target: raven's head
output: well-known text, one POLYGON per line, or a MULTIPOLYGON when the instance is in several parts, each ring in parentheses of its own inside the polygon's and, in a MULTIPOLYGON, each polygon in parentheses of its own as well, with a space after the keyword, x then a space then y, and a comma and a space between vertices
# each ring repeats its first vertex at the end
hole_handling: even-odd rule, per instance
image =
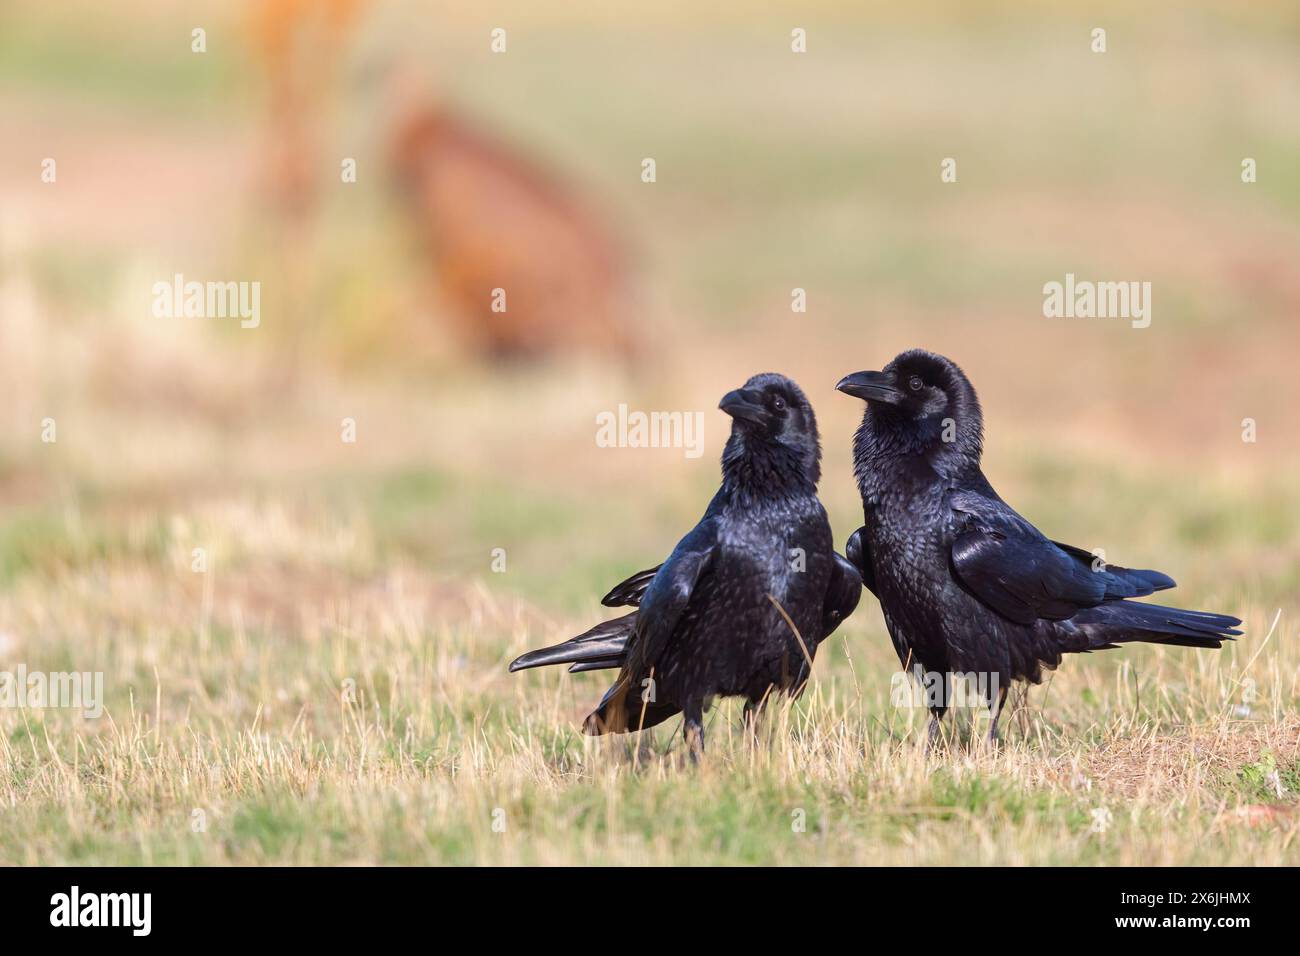
POLYGON ((846 376, 835 386, 838 390, 867 402, 863 425, 859 432, 858 447, 871 440, 882 451, 919 454, 928 453, 934 458, 978 464, 982 448, 982 412, 974 389, 960 368, 948 358, 923 350, 915 349, 898 354, 882 371, 861 371, 846 376))
POLYGON ((724 473, 735 470, 743 463, 760 466, 749 471, 768 474, 776 484, 785 478, 798 478, 816 484, 819 478, 821 450, 815 415, 802 390, 790 379, 775 373, 762 373, 752 377, 740 388, 730 392, 722 398, 718 407, 733 418, 731 434, 723 455, 724 473))

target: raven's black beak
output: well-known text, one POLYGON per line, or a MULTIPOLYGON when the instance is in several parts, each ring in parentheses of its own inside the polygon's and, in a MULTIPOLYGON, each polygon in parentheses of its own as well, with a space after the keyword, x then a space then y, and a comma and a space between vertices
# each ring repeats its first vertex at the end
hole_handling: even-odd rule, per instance
POLYGON ((743 421, 761 425, 767 424, 768 418, 768 412, 762 401, 762 396, 758 391, 743 389, 736 389, 726 394, 722 399, 719 405, 720 409, 738 421, 743 421))
POLYGON ((903 393, 893 386, 893 376, 885 372, 873 371, 859 371, 846 376, 836 385, 836 389, 844 393, 864 400, 896 405, 903 399, 903 393))

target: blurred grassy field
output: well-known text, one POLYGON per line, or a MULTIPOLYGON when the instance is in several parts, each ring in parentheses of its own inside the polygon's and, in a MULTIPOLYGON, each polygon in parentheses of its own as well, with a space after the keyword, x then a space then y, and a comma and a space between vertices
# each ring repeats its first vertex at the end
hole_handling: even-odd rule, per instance
POLYGON ((532 5, 375 4, 353 37, 326 154, 358 157, 359 183, 326 191, 315 226, 295 239, 310 280, 290 310, 283 237, 254 192, 261 82, 229 5, 17 3, 0 9, 0 441, 0 669, 104 671, 108 715, 93 722, 61 710, 0 710, 0 863, 1293 863, 1300 861, 1300 599, 1300 379, 1292 370, 1300 345, 1300 15, 1286 5, 988 6, 751 9, 666 3, 632 15, 582 1, 551 13, 532 5), (861 523, 847 452, 861 406, 832 391, 843 372, 880 365, 905 346, 933 347, 964 365, 985 400, 988 473, 1000 492, 1049 535, 1177 578, 1176 603, 1242 615, 1247 635, 1219 654, 1142 647, 1069 660, 1052 682, 1019 699, 999 754, 955 746, 927 762, 917 744, 923 716, 889 706, 895 658, 870 596, 817 660, 816 684, 750 747, 729 703, 711 713, 706 764, 683 768, 670 724, 643 753, 579 737, 575 724, 603 689, 598 676, 505 672, 515 653, 570 635, 602 616, 596 598, 626 574, 657 562, 698 516, 714 487, 726 423, 715 402, 754 371, 780 369, 803 384, 819 414, 826 453, 822 490, 839 542, 861 523), (384 175, 376 71, 402 51, 471 116, 559 171, 602 206, 635 253, 646 358, 630 371, 588 356, 502 369, 470 361, 418 293, 419 269, 384 175), (258 330, 150 316, 150 285, 174 273, 261 280, 265 314, 258 330), (1043 319, 1041 286, 1065 275, 1153 282, 1154 323, 1043 319), (706 453, 595 447, 594 414, 617 407, 706 410, 706 453), (488 29, 510 29, 509 54, 488 54, 488 29), (209 53, 189 53, 192 26, 207 25, 209 53), (1107 27, 1109 52, 1089 53, 1089 29, 1107 27), (809 53, 789 53, 791 27, 808 29, 809 53), (939 161, 957 158, 958 183, 939 184, 939 161), (39 181, 44 156, 59 158, 58 184, 39 181), (808 289, 809 312, 790 313, 791 288, 808 289), (657 158, 658 182, 639 182, 641 157, 657 158), (1258 159, 1259 182, 1240 183, 1242 157, 1258 159), (206 575, 189 570, 194 547, 212 555, 206 575), (357 444, 340 442, 342 418, 358 421, 357 444), (58 442, 41 443, 43 418, 57 420, 58 442), (491 573, 492 549, 506 549, 507 572, 491 573))

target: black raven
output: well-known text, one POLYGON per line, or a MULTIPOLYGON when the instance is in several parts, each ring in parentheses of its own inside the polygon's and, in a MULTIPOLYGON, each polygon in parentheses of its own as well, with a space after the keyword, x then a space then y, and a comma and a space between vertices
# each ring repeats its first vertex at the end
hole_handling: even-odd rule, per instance
POLYGON ((1055 669, 1064 653, 1109 649, 1131 641, 1218 649, 1241 622, 1236 617, 1165 607, 1129 600, 1174 586, 1174 580, 1159 572, 1107 565, 1086 550, 1049 540, 998 496, 980 469, 984 425, 976 393, 962 370, 948 359, 921 349, 898 354, 882 371, 854 372, 835 387, 868 403, 854 442, 855 472, 864 507, 865 525, 851 536, 846 552, 880 602, 899 661, 935 695, 928 698, 931 744, 950 701, 953 674, 971 675, 981 682, 991 715, 990 739, 996 739, 997 721, 1011 680, 1041 681, 1043 668, 1055 669))
POLYGON ((758 374, 723 398, 719 407, 734 419, 722 456, 722 483, 699 523, 681 540, 666 561, 617 585, 601 603, 638 608, 564 643, 525 654, 510 664, 510 670, 568 662, 571 672, 619 667, 618 677, 582 726, 586 734, 624 733, 654 726, 682 711, 685 716, 684 736, 693 757, 703 750, 702 713, 714 696, 744 696, 748 721, 772 691, 798 692, 806 680, 818 645, 856 608, 863 582, 854 566, 835 552, 827 515, 816 494, 821 452, 814 412, 797 384, 779 374, 758 374))

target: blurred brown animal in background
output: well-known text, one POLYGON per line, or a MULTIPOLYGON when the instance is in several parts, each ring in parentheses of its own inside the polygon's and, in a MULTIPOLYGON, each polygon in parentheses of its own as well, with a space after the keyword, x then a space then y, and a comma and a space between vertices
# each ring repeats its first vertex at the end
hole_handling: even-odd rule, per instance
MULTIPOLYGON (((624 314, 628 306, 625 265, 605 224, 567 188, 519 151, 495 140, 469 119, 435 99, 413 70, 400 64, 391 70, 390 157, 404 211, 421 243, 421 256, 431 267, 442 301, 430 311, 445 315, 457 338, 492 358, 534 358, 549 353, 588 349, 630 358, 634 346, 624 314)), ((266 81, 266 116, 258 178, 271 211, 283 300, 280 307, 288 365, 312 313, 309 304, 313 280, 310 241, 323 183, 334 167, 323 149, 340 99, 340 68, 369 0, 253 0, 248 9, 248 39, 266 81)))
POLYGON ((391 153, 405 205, 430 256, 436 276, 461 337, 493 358, 533 358, 563 349, 586 348, 630 357, 634 348, 627 321, 626 270, 613 238, 600 220, 567 189, 514 150, 497 142, 445 106, 422 99, 404 109, 396 121, 391 153))

